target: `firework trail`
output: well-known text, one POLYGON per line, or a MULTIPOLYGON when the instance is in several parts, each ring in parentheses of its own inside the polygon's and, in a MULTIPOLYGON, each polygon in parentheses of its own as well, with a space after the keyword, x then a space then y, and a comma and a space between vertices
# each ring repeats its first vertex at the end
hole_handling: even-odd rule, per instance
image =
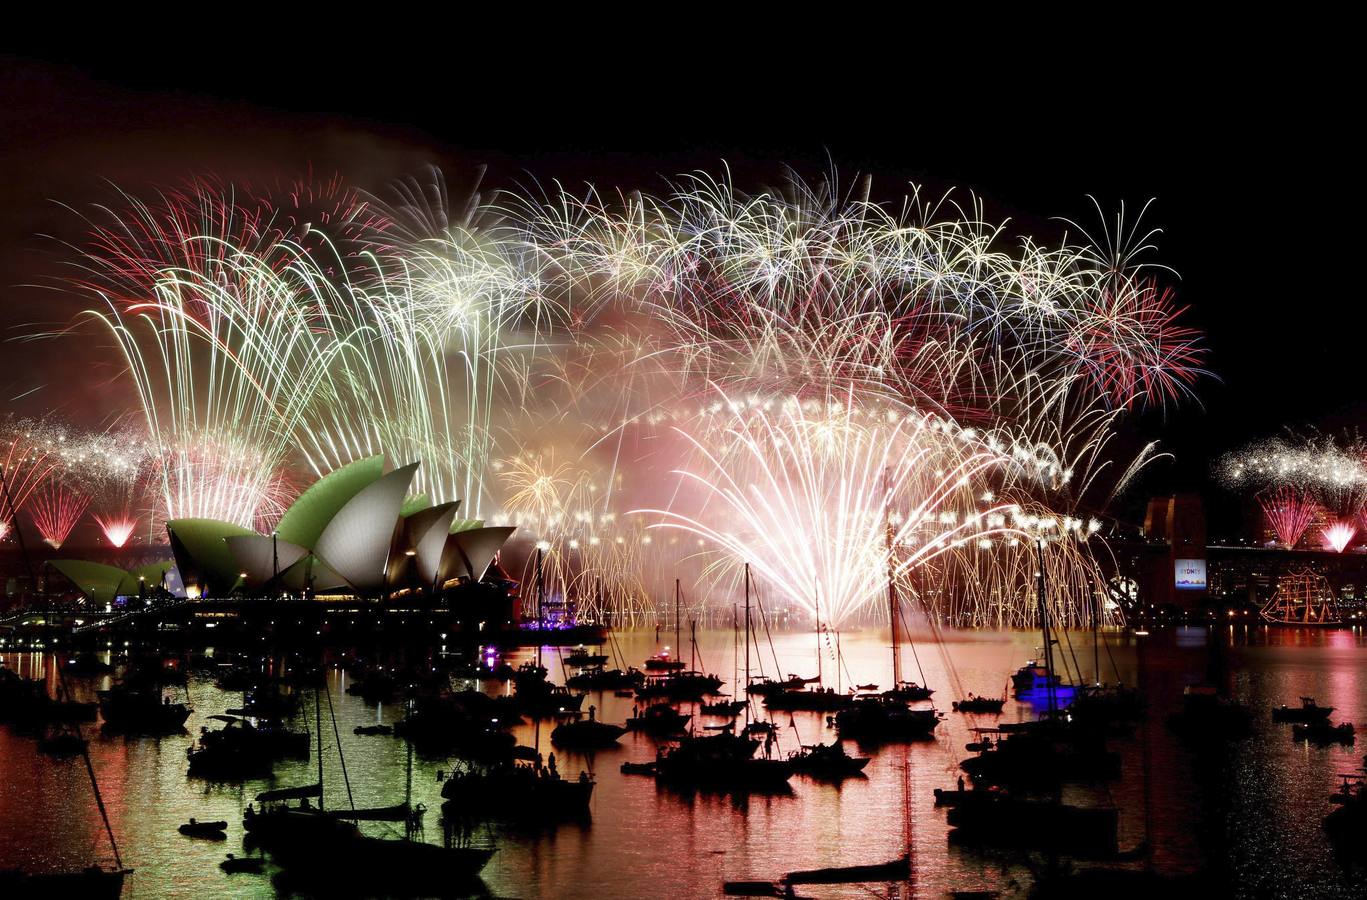
POLYGON ((1259 498, 1266 521, 1283 546, 1288 549, 1295 548, 1320 512, 1319 504, 1296 489, 1288 486, 1283 486, 1259 498))
MULTIPOLYGON (((473 192, 456 203, 435 170, 378 199, 353 192, 339 180, 309 179, 264 191, 201 180, 146 202, 127 195, 95 213, 74 281, 98 298, 88 316, 115 337, 141 416, 145 491, 156 498, 150 525, 171 516, 207 516, 267 530, 301 480, 373 453, 422 464, 415 489, 434 501, 463 500, 462 516, 519 524, 523 548, 541 543, 549 593, 595 615, 644 616, 675 576, 725 593, 740 562, 749 560, 793 608, 851 621, 873 604, 888 565, 929 610, 967 622, 1026 622, 1031 565, 1019 542, 1049 521, 1061 550, 1049 567, 1079 610, 1096 587, 1095 532, 1078 510, 1098 511, 1160 453, 1153 444, 1122 460, 1113 437, 1129 410, 1182 400, 1200 374, 1205 350, 1145 261, 1153 236, 1120 220, 1098 240, 1047 247, 987 222, 979 204, 927 199, 915 190, 898 205, 878 204, 824 181, 746 196, 725 179, 687 177, 662 195, 503 197, 496 207, 473 192), (899 516, 890 550, 883 531, 888 514, 899 516)), ((121 526, 137 508, 99 500, 100 515, 121 526)))
POLYGON ((1357 532, 1356 526, 1348 522, 1335 521, 1330 523, 1321 530, 1321 536, 1325 549, 1341 554, 1347 548, 1354 538, 1357 532))
POLYGON ((90 498, 59 481, 50 481, 34 494, 31 510, 33 522, 44 542, 54 549, 60 548, 84 514, 90 503, 90 498))

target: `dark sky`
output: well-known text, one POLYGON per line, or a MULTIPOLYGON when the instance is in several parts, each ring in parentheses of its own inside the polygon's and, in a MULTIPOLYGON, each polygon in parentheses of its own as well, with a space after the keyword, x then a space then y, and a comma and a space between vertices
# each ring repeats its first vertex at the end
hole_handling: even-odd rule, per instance
MULTIPOLYGON (((485 164, 491 188, 555 179, 658 188, 663 177, 727 162, 743 188, 778 182, 785 162, 814 177, 835 163, 843 179, 870 172, 876 197, 898 198, 906 181, 972 190, 985 198, 989 218, 1013 217, 1023 230, 1051 234, 1050 216, 1095 222, 1089 193, 1109 209, 1157 199, 1146 222, 1163 228, 1159 259, 1181 273, 1172 283, 1207 337, 1214 378, 1198 385, 1199 402, 1142 418, 1139 430, 1178 454, 1178 462, 1149 474, 1144 490, 1200 489, 1212 500, 1216 530, 1231 520, 1233 504, 1218 488, 1205 490, 1213 455, 1287 425, 1355 426, 1362 420, 1358 270, 1361 138, 1356 134, 1361 105, 1345 56, 1270 22, 1267 32, 1219 29, 1137 46, 1105 45, 994 60, 992 50, 955 48, 936 56, 919 46, 874 59, 847 51, 836 61, 781 44, 739 63, 680 58, 674 50, 585 49, 553 60, 495 45, 473 56, 468 45, 319 70, 239 55, 204 66, 169 65, 159 56, 0 56, 0 317, 11 336, 40 321, 61 322, 72 308, 57 297, 21 286, 54 272, 53 246, 35 233, 70 233, 72 215, 51 201, 78 205, 109 196, 101 178, 133 190, 211 171, 230 179, 289 180, 310 167, 369 189, 434 162, 457 184, 485 164)), ((52 388, 81 362, 57 357, 53 345, 9 344, 0 367, 4 403, 28 411, 58 404, 100 407, 99 385, 78 395, 52 388)))

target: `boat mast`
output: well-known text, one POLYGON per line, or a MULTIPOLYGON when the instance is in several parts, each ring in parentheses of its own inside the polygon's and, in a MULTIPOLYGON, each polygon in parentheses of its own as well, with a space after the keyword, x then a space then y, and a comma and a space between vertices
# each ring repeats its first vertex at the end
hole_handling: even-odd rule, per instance
POLYGON ((543 601, 544 587, 542 550, 539 545, 536 550, 537 628, 538 632, 537 651, 537 666, 542 667, 542 640, 539 633, 544 627, 544 605, 543 601))
POLYGON ((1038 561, 1037 590, 1042 636, 1044 644, 1044 659, 1046 674, 1046 686, 1048 702, 1048 711, 1052 714, 1057 712, 1057 697, 1053 671, 1049 624, 1047 606, 1044 567, 1043 538, 1037 536, 1036 540, 1038 561))
POLYGON ((821 633, 821 625, 819 609, 819 589, 814 576, 814 609, 816 641, 817 667, 817 681, 818 685, 822 685, 822 656, 821 633))
MULTIPOLYGON (((321 706, 320 689, 315 687, 315 727, 318 739, 317 754, 318 786, 319 786, 318 805, 320 812, 324 809, 323 782, 323 750, 321 720, 321 706)), ((326 678, 325 673, 321 673, 319 678, 326 678)))
MULTIPOLYGON (((124 870, 120 853, 108 814, 98 784, 86 741, 83 737, 79 722, 72 722, 96 802, 111 846, 117 870, 124 870)), ((57 677, 59 700, 71 699, 63 679, 60 661, 53 659, 57 677)), ((18 527, 17 518, 13 524, 18 527)), ((5 492, 8 498, 8 486, 5 492)))
POLYGON ((680 590, 680 579, 676 577, 675 592, 675 627, 676 639, 674 647, 674 652, 677 658, 681 651, 680 590))
POLYGON ((746 703, 746 720, 748 724, 750 713, 749 693, 748 689, 750 685, 750 639, 751 629, 750 606, 750 566, 747 561, 744 566, 745 614, 745 633, 744 637, 745 647, 745 681, 746 703))
POLYGON ((902 682, 898 623, 899 619, 899 606, 894 577, 895 573, 895 564, 893 550, 893 532, 890 505, 890 492, 887 469, 884 473, 885 512, 885 547, 887 559, 887 574, 893 670, 893 689, 897 690, 902 682))
POLYGON ((1101 686, 1099 659, 1099 618, 1101 609, 1100 598, 1094 589, 1091 594, 1093 598, 1092 609, 1095 686, 1101 686))

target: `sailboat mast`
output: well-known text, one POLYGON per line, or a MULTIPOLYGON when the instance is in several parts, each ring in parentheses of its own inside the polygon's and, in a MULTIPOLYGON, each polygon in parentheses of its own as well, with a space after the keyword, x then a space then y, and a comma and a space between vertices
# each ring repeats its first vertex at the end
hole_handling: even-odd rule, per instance
POLYGON ((1043 539, 1038 536, 1036 540, 1038 560, 1037 588, 1040 620, 1044 650, 1044 659, 1046 674, 1046 685, 1049 713, 1057 712, 1057 699, 1053 672, 1049 622, 1048 617, 1044 568, 1043 539))
POLYGON ((749 701, 748 690, 750 683, 750 642, 751 628, 750 605, 750 567, 747 561, 744 568, 745 612, 745 631, 744 635, 745 651, 745 674, 746 712, 747 722, 749 717, 749 701))
MULTIPOLYGON (((539 633, 544 627, 544 603, 543 599, 544 593, 543 560, 542 550, 539 545, 536 549, 536 564, 537 616, 537 628, 539 633)), ((537 667, 542 666, 542 639, 538 635, 537 648, 537 667)))
MULTIPOLYGON (((319 793, 318 798, 318 807, 321 812, 324 807, 323 784, 323 734, 321 726, 321 707, 320 688, 315 688, 315 727, 318 739, 317 750, 317 762, 319 793)), ((324 671, 319 677, 325 679, 326 675, 324 671)))
POLYGON ((887 574, 893 672, 893 689, 897 690, 902 682, 899 637, 899 606, 895 583, 895 565, 893 549, 893 530, 890 506, 890 491, 887 470, 884 474, 885 508, 885 548, 887 559, 887 574))
POLYGON ((109 839, 117 868, 122 870, 123 866, 120 854, 110 820, 98 786, 97 780, 89 754, 88 748, 83 747, 81 751, 99 811, 109 839))
POLYGON ((1101 608, 1099 596, 1094 589, 1092 593, 1093 601, 1092 606, 1094 663, 1095 683, 1099 687, 1101 683, 1099 660, 1099 619, 1101 608))
POLYGON ((814 608, 817 662, 817 680, 819 685, 823 684, 822 677, 822 656, 821 633, 821 625, 819 607, 819 590, 814 578, 814 608))
POLYGON ((676 578, 675 591, 675 631, 676 635, 675 646, 676 659, 680 651, 681 647, 680 592, 680 579, 676 578))
MULTIPOLYGON (((110 843, 117 869, 122 870, 123 866, 119 849, 102 796, 89 754, 88 744, 84 740, 79 723, 72 723, 77 738, 96 802, 110 843)), ((54 667, 56 674, 59 700, 71 700, 64 681, 60 661, 54 659, 54 667)), ((18 524, 16 519, 14 524, 17 529, 18 524)))

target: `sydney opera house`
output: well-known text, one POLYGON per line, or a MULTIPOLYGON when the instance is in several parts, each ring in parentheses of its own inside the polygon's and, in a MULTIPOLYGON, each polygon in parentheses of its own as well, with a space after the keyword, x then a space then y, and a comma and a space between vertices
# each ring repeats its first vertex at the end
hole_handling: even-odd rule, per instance
POLYGON ((336 469, 305 490, 281 518, 271 534, 261 534, 232 523, 206 519, 174 519, 166 524, 173 560, 147 564, 130 571, 99 563, 68 559, 50 561, 51 566, 72 581, 87 601, 98 605, 158 591, 182 592, 187 598, 268 597, 284 595, 310 597, 333 595, 368 598, 421 594, 435 597, 450 589, 501 577, 494 559, 515 528, 485 527, 482 521, 457 518, 461 501, 431 505, 425 496, 408 494, 418 462, 385 471, 385 457, 376 455, 336 469))

